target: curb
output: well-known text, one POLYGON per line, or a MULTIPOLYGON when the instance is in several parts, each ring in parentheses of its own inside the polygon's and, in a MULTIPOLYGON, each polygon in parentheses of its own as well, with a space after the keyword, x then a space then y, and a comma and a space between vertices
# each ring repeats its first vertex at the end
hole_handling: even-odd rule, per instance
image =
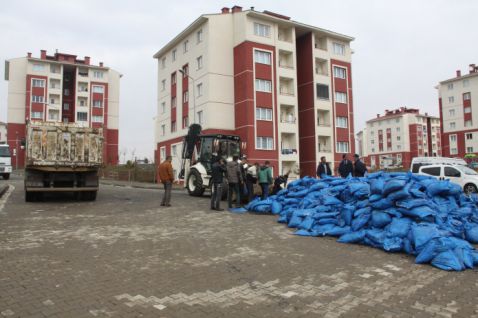
POLYGON ((0 197, 1 199, 6 192, 7 192, 10 187, 8 184, 6 185, 5 185, 1 187, 0 188, 0 197))

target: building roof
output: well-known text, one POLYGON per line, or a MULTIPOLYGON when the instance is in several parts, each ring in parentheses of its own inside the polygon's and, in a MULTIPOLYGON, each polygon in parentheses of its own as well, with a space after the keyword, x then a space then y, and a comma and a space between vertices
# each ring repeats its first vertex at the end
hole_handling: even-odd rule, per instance
POLYGON ((464 79, 473 77, 478 76, 478 72, 473 72, 475 73, 471 73, 452 78, 439 82, 439 84, 446 84, 455 81, 464 79))
MULTIPOLYGON (((251 9, 238 12, 237 13, 245 12, 249 16, 257 17, 263 19, 272 21, 279 24, 293 26, 299 29, 304 33, 309 32, 316 32, 331 36, 337 39, 348 42, 352 41, 355 39, 349 36, 328 30, 312 26, 292 20, 289 17, 268 11, 260 12, 251 9)), ((153 56, 153 58, 158 58, 170 50, 190 34, 195 29, 207 21, 209 17, 220 15, 224 13, 215 13, 216 14, 204 14, 199 17, 158 51, 153 56)), ((237 14, 235 13, 225 13, 226 14, 237 14)))
POLYGON ((377 113, 377 117, 366 121, 366 123, 377 122, 377 121, 386 120, 394 118, 397 118, 407 114, 410 114, 421 117, 425 117, 435 119, 439 119, 439 117, 435 116, 428 115, 427 113, 423 114, 419 114, 419 109, 415 108, 400 107, 400 108, 393 110, 387 110, 385 111, 385 115, 381 116, 377 113))

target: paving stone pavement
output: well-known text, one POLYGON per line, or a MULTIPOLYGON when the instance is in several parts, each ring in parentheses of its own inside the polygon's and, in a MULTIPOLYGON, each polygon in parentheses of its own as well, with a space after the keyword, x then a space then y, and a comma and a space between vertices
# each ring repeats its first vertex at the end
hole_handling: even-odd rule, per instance
POLYGON ((193 198, 181 193, 173 193, 173 208, 159 207, 160 194, 157 190, 102 186, 97 202, 76 202, 72 197, 50 196, 43 202, 25 203, 20 179, 8 181, 14 186, 7 197, 0 200, 0 317, 383 317, 478 317, 478 270, 469 270, 459 273, 442 271, 427 265, 415 265, 411 257, 401 254, 391 254, 367 247, 337 243, 333 238, 312 238, 295 236, 273 216, 209 211, 209 197, 193 198))

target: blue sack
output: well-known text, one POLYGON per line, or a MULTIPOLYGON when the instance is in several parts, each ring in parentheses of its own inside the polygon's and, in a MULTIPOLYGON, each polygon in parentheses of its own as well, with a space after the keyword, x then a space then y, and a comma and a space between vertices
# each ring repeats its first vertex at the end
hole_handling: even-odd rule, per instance
POLYGON ((351 229, 350 226, 346 226, 342 227, 338 226, 336 226, 326 232, 326 235, 335 236, 341 236, 347 233, 350 233, 351 229))
POLYGON ((342 202, 333 196, 325 196, 323 199, 323 204, 326 205, 339 205, 343 204, 342 202))
POLYGON ((279 214, 281 212, 282 208, 282 204, 277 201, 273 201, 272 205, 271 210, 273 214, 279 214))
POLYGON ((303 236, 311 236, 311 233, 309 231, 302 229, 296 231, 295 230, 294 235, 303 236))
POLYGON ((372 226, 376 228, 382 228, 389 224, 392 220, 392 219, 389 214, 382 212, 373 211, 372 214, 372 226))
POLYGON ((435 215, 435 211, 430 208, 431 207, 425 206, 420 206, 414 208, 410 210, 401 208, 401 209, 397 210, 404 215, 421 220, 423 220, 427 219, 427 218, 435 215))
POLYGON ((438 238, 434 238, 427 242, 424 247, 421 251, 417 256, 415 260, 415 263, 420 264, 428 263, 432 261, 437 255, 445 251, 450 250, 450 248, 444 244, 443 240, 442 240, 438 238))
POLYGON ((352 221, 353 215, 355 210, 354 206, 348 205, 344 205, 341 210, 341 217, 345 222, 346 225, 350 226, 352 221))
POLYGON ((353 232, 359 231, 361 229, 367 224, 371 217, 371 213, 365 213, 361 214, 352 220, 352 225, 351 227, 353 232))
POLYGON ((396 202, 396 206, 401 207, 408 210, 412 209, 416 207, 427 206, 429 205, 429 201, 424 199, 415 199, 411 200, 401 201, 396 202))
POLYGON ((372 208, 380 210, 384 210, 393 206, 393 203, 389 200, 386 198, 384 198, 380 200, 375 202, 371 203, 372 208))
POLYGON ((405 180, 395 179, 389 179, 385 184, 383 188, 382 194, 385 196, 386 196, 390 193, 397 191, 405 187, 406 183, 406 181, 405 180))
POLYGON ((452 270, 456 271, 460 271, 464 269, 464 265, 455 254, 453 251, 448 250, 440 253, 432 260, 431 264, 436 267, 445 270, 449 271, 452 270))
POLYGON ((478 244, 478 225, 474 225, 468 224, 465 227, 465 234, 466 240, 474 244, 478 244))
POLYGON ((365 236, 365 231, 362 230, 362 231, 353 232, 342 235, 337 241, 337 242, 344 243, 358 243, 363 242, 363 240, 365 236))
POLYGON ((382 194, 382 191, 384 187, 385 182, 384 179, 375 179, 370 182, 370 190, 372 194, 378 194, 378 195, 382 194))
POLYGON ((419 253, 423 249, 426 243, 432 239, 440 237, 440 233, 436 224, 429 223, 423 222, 425 223, 413 224, 412 228, 413 242, 415 248, 419 253))
POLYGON ((388 232, 387 236, 390 237, 398 237, 402 238, 407 236, 409 231, 410 231, 412 221, 410 219, 406 218, 393 218, 393 219, 389 226, 387 226, 387 232, 388 232))
POLYGON ((403 243, 401 238, 399 237, 393 237, 391 238, 386 238, 383 243, 383 248, 385 251, 392 252, 398 252, 402 250, 403 243))
POLYGON ((301 229, 305 230, 310 231, 312 227, 313 226, 315 221, 311 216, 308 216, 303 219, 303 220, 298 226, 299 229, 301 229))

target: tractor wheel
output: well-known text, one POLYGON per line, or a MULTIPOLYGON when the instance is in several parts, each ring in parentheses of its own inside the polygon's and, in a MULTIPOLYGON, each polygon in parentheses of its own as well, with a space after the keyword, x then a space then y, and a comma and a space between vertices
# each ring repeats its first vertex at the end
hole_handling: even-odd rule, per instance
POLYGON ((187 179, 187 188, 189 195, 194 196, 202 196, 205 190, 203 186, 203 181, 201 175, 197 170, 193 169, 192 169, 187 179))

